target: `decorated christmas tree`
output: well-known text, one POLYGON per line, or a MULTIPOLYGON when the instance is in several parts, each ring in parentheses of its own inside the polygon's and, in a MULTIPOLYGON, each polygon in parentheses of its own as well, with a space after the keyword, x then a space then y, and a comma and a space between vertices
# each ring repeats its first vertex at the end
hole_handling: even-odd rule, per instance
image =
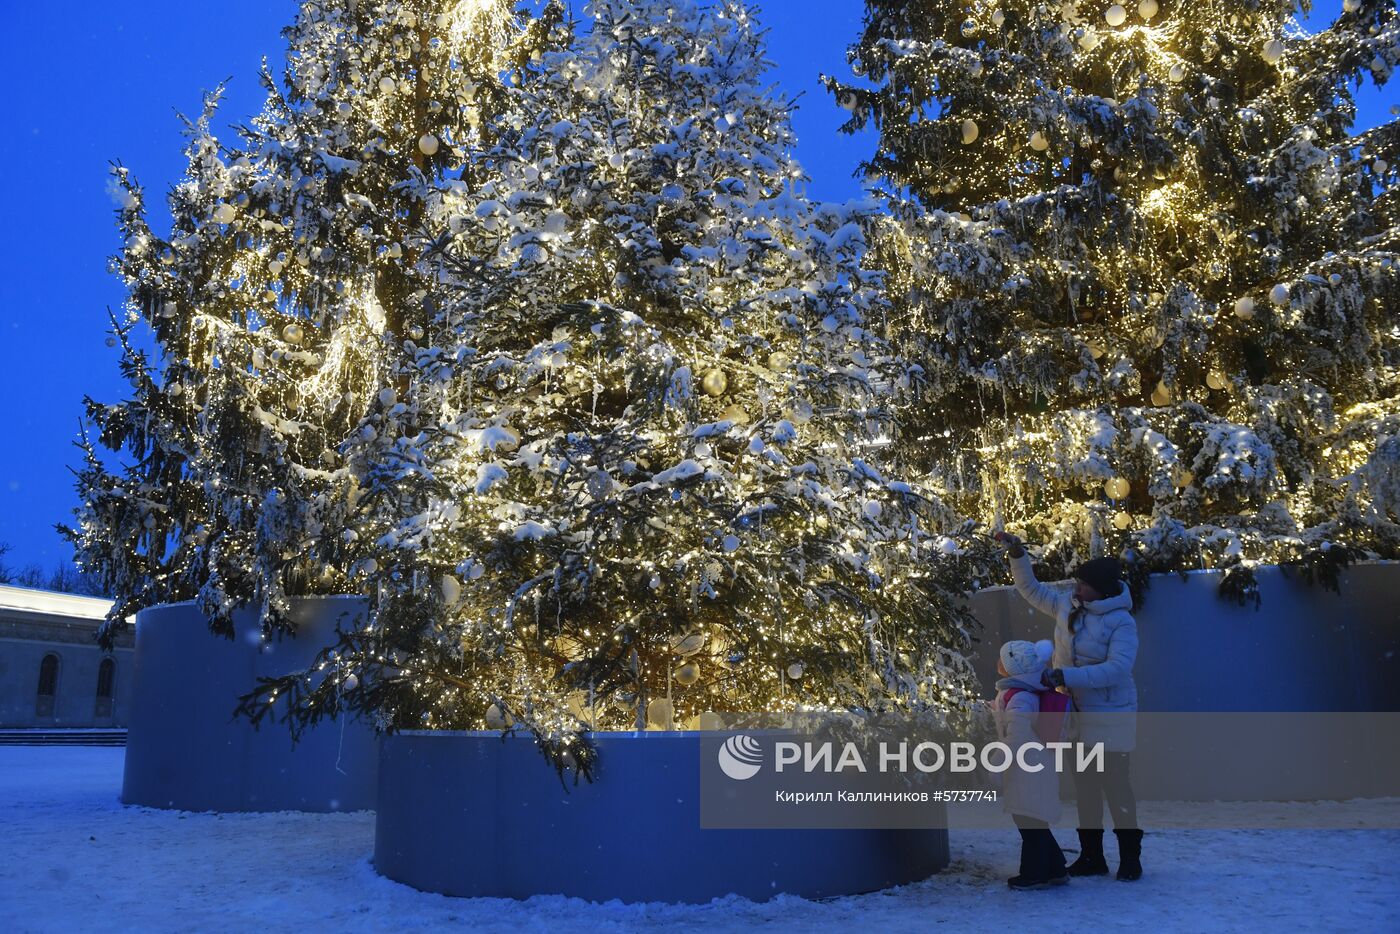
POLYGON ((898 222, 875 247, 890 278, 897 345, 925 365, 923 429, 907 454, 953 507, 986 523, 1009 527, 1049 545, 1045 558, 1056 569, 1093 554, 1126 550, 1142 558, 1140 570, 1298 560, 1326 567, 1364 550, 1393 556, 1400 547, 1400 340, 1400 233, 1395 186, 1400 129, 1395 122, 1353 135, 1353 88, 1364 79, 1383 86, 1400 60, 1394 3, 1350 0, 1329 28, 1310 34, 1296 23, 1297 3, 1144 1, 1140 4, 868 0, 865 33, 850 52, 855 79, 827 83, 853 115, 847 129, 875 127, 880 146, 863 170, 884 187, 898 222))
POLYGON ((424 338, 405 389, 382 393, 375 429, 397 443, 345 446, 369 505, 345 534, 373 598, 371 625, 327 650, 314 671, 267 681, 246 707, 257 716, 285 697, 298 724, 347 709, 377 713, 388 727, 524 727, 557 762, 588 766, 581 730, 697 727, 706 713, 849 709, 941 712, 961 709, 976 693, 965 657, 972 620, 958 599, 972 581, 957 518, 937 500, 889 472, 898 392, 911 372, 880 336, 885 310, 876 278, 863 264, 871 203, 841 206, 808 201, 791 149, 790 105, 765 86, 761 35, 745 5, 599 0, 587 8, 590 20, 510 91, 457 185, 430 203, 418 267, 437 278, 424 338))
POLYGON ((359 486, 339 451, 414 354, 429 319, 423 300, 434 283, 419 270, 413 238, 435 193, 454 176, 466 146, 503 100, 503 80, 526 67, 554 12, 530 24, 516 17, 508 0, 348 0, 304 3, 287 35, 287 68, 279 83, 265 65, 266 108, 229 143, 216 138, 211 127, 221 92, 207 95, 202 116, 186 123, 188 169, 169 197, 171 231, 161 236, 148 223, 145 193, 123 166, 113 172, 123 246, 111 265, 129 288, 129 302, 112 326, 131 396, 117 404, 86 401, 101 444, 120 455, 114 468, 86 438, 76 527, 68 530, 80 561, 116 597, 103 638, 140 607, 197 598, 217 631, 232 632, 232 610, 253 605, 269 629, 286 626, 289 596, 343 591, 348 585, 339 534, 359 509, 359 486))

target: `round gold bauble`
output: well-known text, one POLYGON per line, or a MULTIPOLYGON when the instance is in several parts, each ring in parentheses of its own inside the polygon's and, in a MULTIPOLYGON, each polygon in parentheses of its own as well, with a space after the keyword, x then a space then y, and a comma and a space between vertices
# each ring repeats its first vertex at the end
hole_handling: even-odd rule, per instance
POLYGON ((722 369, 712 368, 704 374, 701 385, 704 392, 713 397, 722 396, 728 389, 728 377, 722 369))

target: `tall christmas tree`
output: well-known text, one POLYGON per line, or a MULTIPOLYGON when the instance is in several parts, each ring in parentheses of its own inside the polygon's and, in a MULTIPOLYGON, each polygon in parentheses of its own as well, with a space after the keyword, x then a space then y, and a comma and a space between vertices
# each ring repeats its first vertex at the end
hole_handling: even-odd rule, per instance
POLYGON ((526 67, 546 30, 546 21, 522 22, 507 0, 312 0, 287 30, 287 68, 280 84, 265 66, 266 108, 228 144, 210 129, 220 92, 207 95, 203 114, 187 124, 187 174, 170 194, 171 230, 162 237, 148 223, 144 192, 123 166, 113 172, 123 246, 112 267, 129 287, 129 305, 112 326, 132 395, 116 405, 86 401, 101 444, 126 458, 114 473, 87 440, 76 527, 68 530, 82 567, 97 574, 116 599, 103 637, 144 605, 197 598, 217 631, 230 632, 233 609, 254 605, 268 627, 285 626, 289 595, 342 591, 347 583, 338 534, 359 509, 359 485, 338 451, 413 354, 429 319, 423 301, 433 283, 420 272, 412 239, 436 190, 455 178, 465 147, 503 100, 503 78, 526 67))
POLYGON ((1010 526, 1050 545, 1046 559, 1058 567, 1102 551, 1135 550, 1155 570, 1267 560, 1319 560, 1334 543, 1392 555, 1400 548, 1400 358, 1400 216, 1396 205, 1397 122, 1353 135, 1353 86, 1365 79, 1383 86, 1400 60, 1400 27, 1393 2, 1347 0, 1335 23, 1312 35, 1293 21, 1297 3, 1144 0, 1140 4, 868 0, 865 33, 850 52, 855 80, 827 83, 853 115, 847 129, 875 126, 880 147, 864 171, 884 184, 900 224, 877 246, 891 284, 901 345, 926 366, 924 437, 910 452, 951 504, 985 522, 1010 526))
POLYGON ((375 598, 371 624, 326 652, 313 672, 267 681, 246 706, 256 715, 284 697, 301 724, 346 708, 377 713, 390 726, 529 728, 555 760, 587 766, 580 730, 693 727, 706 712, 838 709, 948 712, 976 696, 966 659, 971 618, 957 600, 969 584, 972 559, 960 554, 958 522, 939 502, 887 473, 897 385, 907 383, 909 370, 879 336, 884 310, 875 278, 863 265, 868 207, 812 203, 799 193, 804 174, 791 157, 790 106, 763 85, 763 47, 751 12, 743 4, 598 0, 587 7, 592 23, 511 92, 459 185, 432 202, 421 264, 441 281, 410 386, 381 400, 394 447, 347 451, 374 506, 347 531, 375 598))

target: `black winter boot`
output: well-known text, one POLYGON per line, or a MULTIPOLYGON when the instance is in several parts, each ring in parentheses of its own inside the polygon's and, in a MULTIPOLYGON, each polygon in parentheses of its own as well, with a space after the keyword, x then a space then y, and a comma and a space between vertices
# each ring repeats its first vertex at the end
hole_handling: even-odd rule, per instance
POLYGON ((1087 830, 1079 829, 1078 834, 1081 847, 1080 856, 1067 868, 1070 876, 1090 876, 1105 875, 1109 872, 1103 849, 1104 830, 1087 830))
POLYGON ((1143 831, 1139 829, 1114 830, 1118 840, 1120 856, 1120 864, 1115 878, 1121 881, 1134 881, 1140 879, 1142 875, 1142 869, 1140 860, 1143 831))
POLYGON ((1041 888, 1066 884, 1070 881, 1064 867, 1064 860, 1051 831, 1047 827, 1034 829, 1021 828, 1022 848, 1018 875, 1007 879, 1010 888, 1020 890, 1041 888))

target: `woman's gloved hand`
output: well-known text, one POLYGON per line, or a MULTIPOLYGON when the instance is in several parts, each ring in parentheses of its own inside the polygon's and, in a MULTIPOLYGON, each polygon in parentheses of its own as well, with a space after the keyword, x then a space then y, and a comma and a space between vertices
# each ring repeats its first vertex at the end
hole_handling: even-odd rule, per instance
POLYGON ((1018 537, 1010 533, 1004 532, 996 532, 993 537, 996 542, 1006 549, 1009 556, 1013 558, 1020 558, 1024 553, 1023 541, 1018 537))

